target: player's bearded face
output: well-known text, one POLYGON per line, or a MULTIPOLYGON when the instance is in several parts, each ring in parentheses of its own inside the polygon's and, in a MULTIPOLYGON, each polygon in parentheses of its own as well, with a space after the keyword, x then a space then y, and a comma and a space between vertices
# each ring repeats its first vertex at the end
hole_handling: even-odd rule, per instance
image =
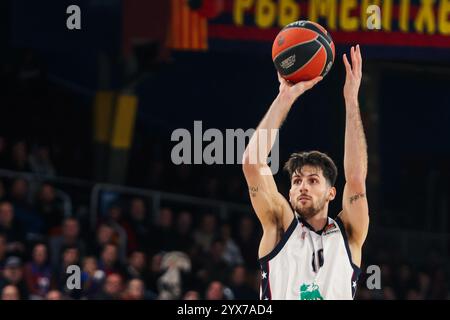
POLYGON ((311 200, 305 202, 301 201, 295 201, 295 205, 293 206, 296 212, 302 216, 303 218, 308 219, 314 216, 324 209, 325 205, 327 201, 327 193, 324 193, 320 198, 316 199, 312 198, 311 200))
POLYGON ((293 176, 291 181, 290 200, 293 209, 304 218, 308 219, 314 216, 323 210, 325 206, 330 199, 330 190, 325 178, 322 173, 321 170, 310 166, 304 166, 301 170, 301 172, 296 172, 293 176))

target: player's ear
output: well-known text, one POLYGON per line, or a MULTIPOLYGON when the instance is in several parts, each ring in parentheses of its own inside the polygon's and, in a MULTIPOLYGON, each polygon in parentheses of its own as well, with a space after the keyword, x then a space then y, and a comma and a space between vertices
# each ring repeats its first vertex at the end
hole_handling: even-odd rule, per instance
POLYGON ((335 187, 331 187, 329 191, 329 199, 328 197, 329 201, 335 200, 334 199, 336 195, 336 189, 335 187))

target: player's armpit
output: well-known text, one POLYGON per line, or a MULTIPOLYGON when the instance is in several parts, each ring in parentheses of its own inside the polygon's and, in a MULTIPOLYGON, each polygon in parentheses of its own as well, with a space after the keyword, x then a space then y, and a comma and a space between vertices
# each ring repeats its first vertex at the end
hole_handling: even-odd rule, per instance
POLYGON ((369 224, 369 212, 365 186, 364 184, 353 184, 346 183, 343 196, 343 210, 339 215, 348 233, 349 241, 361 248, 367 236, 369 224))

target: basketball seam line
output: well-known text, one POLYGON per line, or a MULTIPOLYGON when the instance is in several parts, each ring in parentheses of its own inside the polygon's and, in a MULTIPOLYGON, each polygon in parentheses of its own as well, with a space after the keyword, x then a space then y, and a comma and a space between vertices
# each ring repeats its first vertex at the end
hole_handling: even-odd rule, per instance
MULTIPOLYGON (((287 48, 282 51, 276 55, 273 59, 275 61, 280 55, 293 48, 297 48, 296 47, 304 45, 308 43, 314 42, 316 41, 318 36, 315 37, 315 38, 306 42, 303 42, 287 48)), ((322 44, 320 43, 319 43, 320 45, 322 44)))
MULTIPOLYGON (((324 65, 320 74, 322 75, 324 72, 327 66, 328 56, 328 52, 326 47, 325 49, 325 46, 319 41, 318 41, 320 44, 324 49, 326 53, 326 58, 324 62, 324 65)), ((331 47, 330 45, 331 54, 333 55, 333 52, 331 47)), ((334 55, 333 58, 332 62, 334 62, 334 55)))
POLYGON ((320 44, 322 49, 323 48, 325 51, 326 57, 324 61, 324 64, 320 73, 321 77, 327 65, 328 58, 328 54, 327 50, 323 44, 319 41, 318 41, 320 44))
MULTIPOLYGON (((326 33, 316 26, 316 28, 317 28, 323 33, 315 32, 326 41, 326 43, 330 45, 330 47, 332 42, 331 36, 330 36, 326 33), (324 33, 325 35, 325 36, 321 34, 324 33), (329 36, 329 40, 328 38, 329 36)), ((308 28, 301 27, 300 28, 306 29, 308 28)), ((310 30, 312 29, 307 29, 310 30)))
MULTIPOLYGON (((313 56, 301 67, 293 72, 289 74, 283 75, 285 76, 289 76, 295 73, 300 71, 308 65, 310 61, 311 61, 316 57, 323 47, 322 42, 321 44, 318 40, 317 42, 317 38, 312 41, 316 41, 320 46, 319 48, 313 56)), ((327 59, 325 59, 325 65, 326 63, 327 59)), ((322 73, 322 72, 320 73, 321 75, 322 73)), ((322 70, 323 71, 323 67, 322 70)))
POLYGON ((325 38, 323 35, 318 32, 304 27, 296 26, 297 27, 292 27, 292 29, 295 28, 304 29, 302 30, 307 30, 315 32, 318 36, 322 37, 327 43, 331 45, 331 44, 333 41, 330 35, 330 39, 325 38), (328 41, 329 39, 330 41, 330 42, 328 41))

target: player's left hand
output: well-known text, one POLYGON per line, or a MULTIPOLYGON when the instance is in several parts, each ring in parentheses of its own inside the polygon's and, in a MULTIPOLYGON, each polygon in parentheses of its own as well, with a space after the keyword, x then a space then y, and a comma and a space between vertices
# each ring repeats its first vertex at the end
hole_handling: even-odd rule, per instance
POLYGON ((356 48, 352 46, 350 51, 351 57, 351 66, 348 60, 346 54, 343 55, 343 60, 346 70, 346 79, 344 87, 344 96, 345 100, 353 100, 358 99, 358 94, 362 76, 362 60, 361 53, 359 45, 357 45, 356 48))

